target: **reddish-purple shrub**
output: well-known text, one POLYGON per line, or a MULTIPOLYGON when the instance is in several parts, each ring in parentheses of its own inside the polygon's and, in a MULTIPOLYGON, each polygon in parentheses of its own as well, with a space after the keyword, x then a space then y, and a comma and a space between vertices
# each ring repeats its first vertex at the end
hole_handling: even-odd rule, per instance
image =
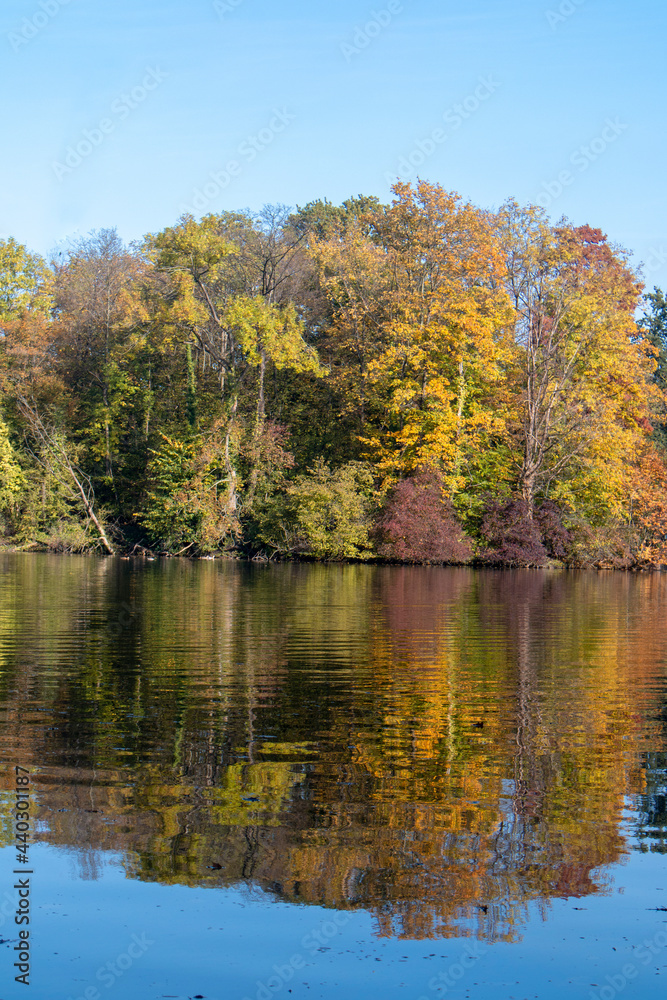
POLYGON ((543 544, 550 558, 565 560, 571 549, 572 541, 571 533, 564 527, 562 518, 563 514, 562 508, 554 501, 546 500, 536 507, 534 515, 540 530, 543 544))
POLYGON ((455 517, 451 504, 443 497, 441 477, 433 470, 422 470, 412 477, 398 483, 392 492, 377 525, 378 551, 382 557, 413 563, 463 563, 470 559, 471 547, 455 517))
POLYGON ((508 501, 489 501, 486 506, 480 534, 489 547, 480 557, 484 562, 514 566, 530 566, 543 565, 547 558, 547 552, 542 543, 540 529, 536 520, 531 520, 528 515, 528 506, 524 500, 510 500, 508 501))
POLYGON ((561 508, 554 501, 546 501, 535 507, 532 520, 528 514, 528 506, 524 500, 490 501, 486 506, 480 533, 489 548, 480 557, 484 562, 514 566, 542 566, 548 558, 564 559, 567 555, 572 542, 571 535, 563 525, 561 508))

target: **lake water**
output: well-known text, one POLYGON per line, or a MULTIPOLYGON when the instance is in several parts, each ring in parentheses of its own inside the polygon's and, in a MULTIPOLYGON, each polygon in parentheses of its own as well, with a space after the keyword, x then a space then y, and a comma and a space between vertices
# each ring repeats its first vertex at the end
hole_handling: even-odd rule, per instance
POLYGON ((160 999, 255 1000, 344 997, 350 1000, 501 1000, 665 997, 667 985, 667 575, 383 567, 129 561, 8 554, 0 556, 0 774, 2 793, 0 868, 0 997, 40 1000, 160 999), (25 872, 30 872, 30 992, 14 979, 20 928, 14 917, 25 872), (30 824, 28 854, 16 852, 16 766, 28 772, 30 824))

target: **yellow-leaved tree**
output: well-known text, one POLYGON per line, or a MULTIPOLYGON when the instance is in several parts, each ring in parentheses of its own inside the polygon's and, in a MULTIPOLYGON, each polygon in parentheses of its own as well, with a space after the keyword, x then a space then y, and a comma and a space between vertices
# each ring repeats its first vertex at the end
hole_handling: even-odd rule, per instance
POLYGON ((417 185, 395 184, 393 204, 372 209, 355 225, 341 229, 315 248, 322 278, 334 306, 334 333, 352 363, 344 373, 351 393, 361 404, 362 422, 361 437, 367 453, 388 483, 428 465, 440 471, 446 492, 453 498, 465 492, 469 482, 495 480, 504 474, 487 461, 493 453, 502 466, 507 408, 503 393, 504 372, 512 352, 512 309, 502 280, 503 261, 491 216, 436 185, 420 181, 417 185))
POLYGON ((573 227, 565 221, 551 227, 539 209, 521 209, 512 201, 499 212, 498 222, 505 260, 506 282, 514 310, 515 368, 509 375, 508 396, 518 401, 513 427, 517 489, 531 518, 537 499, 546 497, 566 503, 593 524, 626 516, 636 456, 651 428, 648 418, 660 391, 651 377, 655 364, 650 346, 637 329, 634 316, 642 289, 622 250, 610 246, 601 231, 587 226, 573 227))

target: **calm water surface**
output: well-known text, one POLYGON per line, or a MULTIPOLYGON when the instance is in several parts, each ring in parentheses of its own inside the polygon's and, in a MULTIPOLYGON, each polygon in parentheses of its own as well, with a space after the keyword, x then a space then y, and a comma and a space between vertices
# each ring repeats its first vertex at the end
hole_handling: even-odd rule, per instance
POLYGON ((667 994, 667 576, 347 566, 274 566, 1 555, 0 560, 0 779, 2 783, 0 996, 53 1000, 187 998, 255 1000, 339 997, 392 1000, 573 998, 658 998, 667 994), (14 765, 31 770, 31 992, 15 982, 14 765))

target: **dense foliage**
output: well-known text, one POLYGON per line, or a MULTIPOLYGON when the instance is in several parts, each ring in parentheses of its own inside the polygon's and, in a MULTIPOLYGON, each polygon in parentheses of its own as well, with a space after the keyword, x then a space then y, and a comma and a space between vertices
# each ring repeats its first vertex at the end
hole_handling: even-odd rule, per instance
POLYGON ((411 562, 465 562, 475 558, 496 564, 542 565, 552 558, 573 564, 625 566, 667 561, 666 469, 667 303, 660 289, 647 295, 626 254, 594 227, 549 222, 541 210, 509 202, 496 213, 485 212, 430 183, 396 184, 391 205, 363 196, 337 206, 318 201, 296 211, 270 205, 257 215, 229 212, 196 220, 191 216, 129 248, 109 229, 78 240, 48 264, 12 239, 0 241, 0 528, 7 544, 75 550, 146 550, 193 555, 223 551, 258 558, 386 558, 411 562))

